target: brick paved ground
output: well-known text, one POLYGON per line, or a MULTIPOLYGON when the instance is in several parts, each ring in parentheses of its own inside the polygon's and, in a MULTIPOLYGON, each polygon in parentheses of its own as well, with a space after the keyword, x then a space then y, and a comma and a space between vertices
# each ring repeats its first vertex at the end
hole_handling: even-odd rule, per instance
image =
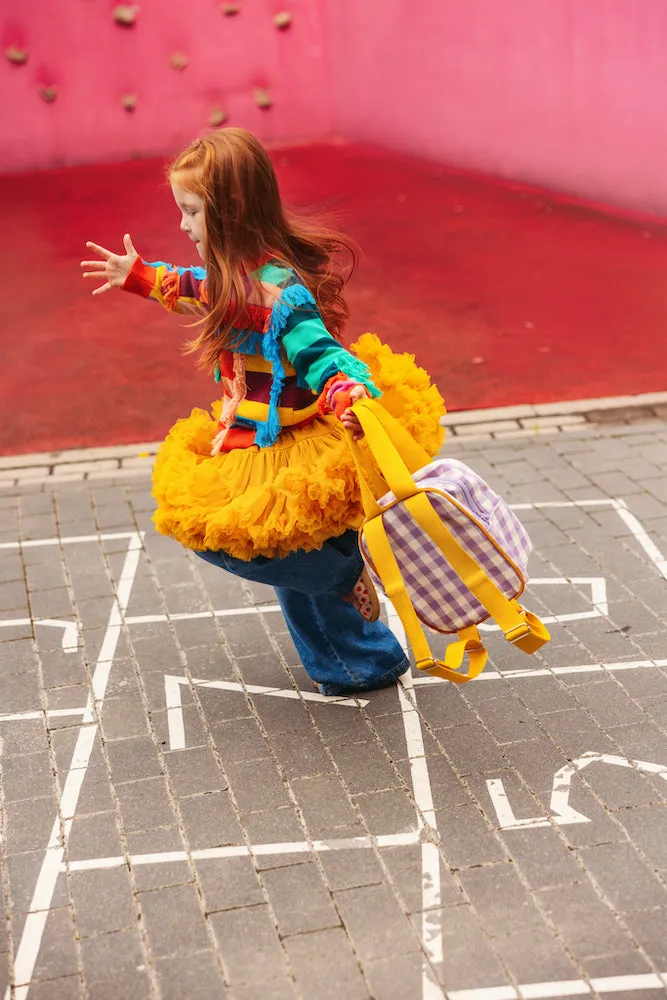
POLYGON ((1 871, 6 934, 0 941, 0 984, 12 997, 36 1000, 177 1000, 330 998, 495 1000, 576 995, 659 996, 667 987, 667 424, 652 416, 632 424, 578 427, 551 435, 520 431, 492 440, 473 434, 453 440, 447 451, 469 462, 519 508, 535 542, 529 605, 556 619, 545 654, 527 658, 488 633, 493 658, 482 679, 463 689, 421 677, 356 702, 323 699, 313 693, 267 589, 241 585, 151 531, 148 477, 141 461, 99 468, 84 482, 75 467, 41 480, 51 463, 19 482, 5 471, 0 500, 1 871))

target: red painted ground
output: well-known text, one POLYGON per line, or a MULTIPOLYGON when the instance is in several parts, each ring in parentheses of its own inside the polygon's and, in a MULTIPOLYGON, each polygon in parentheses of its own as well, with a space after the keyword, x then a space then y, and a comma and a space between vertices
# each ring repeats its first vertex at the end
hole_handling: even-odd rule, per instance
MULTIPOLYGON (((667 224, 617 218, 537 192, 449 172, 434 165, 359 147, 335 145, 296 148, 275 153, 284 195, 295 204, 321 204, 340 213, 340 225, 360 241, 366 256, 350 290, 353 336, 370 329, 380 333, 395 349, 412 351, 431 371, 453 409, 652 391, 667 389, 667 224)), ((122 233, 129 230, 144 257, 193 264, 191 244, 178 232, 178 218, 156 160, 3 177, 0 187, 2 273, 6 278, 1 329, 0 454, 158 439, 176 417, 215 398, 215 387, 180 354, 183 318, 168 315, 157 306, 116 291, 94 300, 77 267, 87 238, 120 250, 122 233)))

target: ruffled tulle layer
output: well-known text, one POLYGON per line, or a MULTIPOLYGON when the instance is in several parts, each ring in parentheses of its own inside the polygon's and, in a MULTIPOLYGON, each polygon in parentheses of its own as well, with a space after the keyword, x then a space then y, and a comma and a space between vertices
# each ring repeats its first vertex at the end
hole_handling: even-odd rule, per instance
MULTIPOLYGON (((355 467, 340 422, 332 415, 316 419, 303 428, 283 431, 274 447, 237 449, 212 457, 210 451, 220 403, 212 407, 213 416, 199 408, 173 426, 158 453, 153 474, 153 494, 158 504, 154 519, 157 530, 193 549, 220 549, 245 561, 257 556, 284 556, 297 549, 319 549, 325 540, 361 524, 362 513, 355 467)), ((442 397, 424 370, 418 367, 410 354, 394 354, 376 335, 365 334, 350 350, 368 365, 375 385, 383 392, 381 402, 432 456, 439 450, 445 433, 439 421, 445 411, 442 397)))

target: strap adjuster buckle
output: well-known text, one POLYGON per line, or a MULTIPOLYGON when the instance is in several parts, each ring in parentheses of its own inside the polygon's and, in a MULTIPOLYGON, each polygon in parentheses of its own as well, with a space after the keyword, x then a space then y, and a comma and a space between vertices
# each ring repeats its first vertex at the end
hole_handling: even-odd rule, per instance
POLYGON ((530 626, 527 622, 523 622, 513 627, 504 632, 505 639, 512 643, 515 643, 531 634, 531 630, 530 626))

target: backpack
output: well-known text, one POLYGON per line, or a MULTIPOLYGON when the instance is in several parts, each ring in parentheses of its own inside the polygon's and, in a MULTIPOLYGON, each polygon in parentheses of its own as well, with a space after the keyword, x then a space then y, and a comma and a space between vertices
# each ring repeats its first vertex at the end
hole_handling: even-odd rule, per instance
POLYGON ((526 567, 532 547, 529 537, 517 517, 489 485, 462 462, 447 458, 432 459, 378 402, 363 398, 352 407, 365 433, 361 443, 348 438, 357 468, 365 517, 359 533, 360 552, 374 582, 393 604, 413 649, 418 670, 458 683, 470 681, 483 671, 488 655, 476 626, 490 618, 500 627, 506 639, 525 653, 534 653, 551 638, 542 622, 517 602, 527 583, 526 567), (443 661, 433 658, 421 623, 440 633, 457 634, 458 640, 447 645, 443 661), (467 654, 468 672, 460 670, 467 654))

